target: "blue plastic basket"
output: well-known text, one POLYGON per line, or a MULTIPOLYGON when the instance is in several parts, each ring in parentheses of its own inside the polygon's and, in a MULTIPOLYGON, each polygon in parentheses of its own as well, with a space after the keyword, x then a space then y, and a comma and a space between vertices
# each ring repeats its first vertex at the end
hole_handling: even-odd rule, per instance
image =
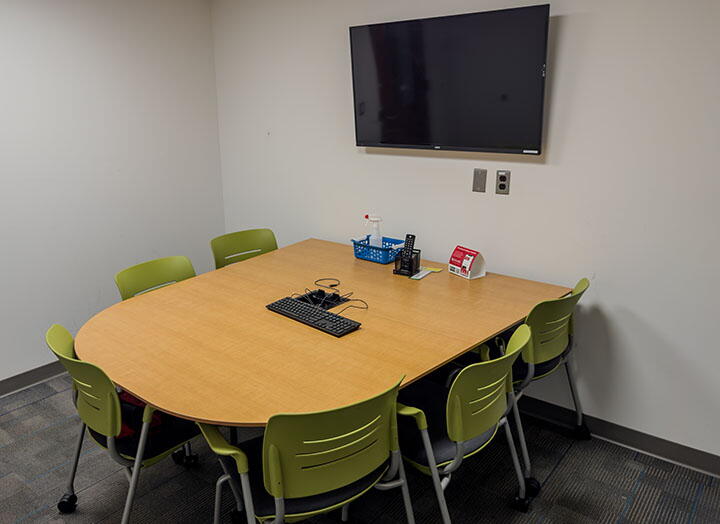
POLYGON ((383 237, 383 247, 373 246, 369 245, 369 234, 362 240, 352 240, 354 247, 354 253, 356 258, 366 260, 383 264, 387 264, 393 262, 402 249, 395 246, 405 243, 405 241, 387 237, 383 237))

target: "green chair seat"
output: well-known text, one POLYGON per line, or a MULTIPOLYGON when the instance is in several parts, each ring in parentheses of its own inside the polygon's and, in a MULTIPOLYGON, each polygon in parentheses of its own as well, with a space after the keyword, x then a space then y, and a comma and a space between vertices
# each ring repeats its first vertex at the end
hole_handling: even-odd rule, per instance
MULTIPOLYGON (((447 389, 440 384, 428 380, 415 383, 400 391, 399 396, 399 402, 422 410, 425 414, 428 424, 428 431, 434 456, 438 467, 443 466, 451 462, 456 456, 457 444, 449 438, 447 431, 446 408, 447 389)), ((400 444, 404 458, 414 466, 427 474, 430 466, 426 451, 414 420, 402 417, 398 420, 400 444)), ((464 443, 464 459, 481 450, 493 439, 499 426, 495 425, 488 430, 464 443)))
MULTIPOLYGON (((563 363, 563 357, 561 355, 541 363, 535 365, 532 380, 540 379, 557 370, 563 363)), ((524 380, 528 373, 529 367, 527 363, 521 359, 517 359, 513 366, 513 379, 515 384, 520 383, 524 380)))
MULTIPOLYGON (((304 514, 314 514, 326 508, 343 505, 366 492, 378 482, 389 467, 389 460, 365 476, 343 487, 325 493, 299 498, 285 498, 285 519, 292 519, 304 514)), ((246 454, 248 458, 250 486, 254 504, 255 516, 263 519, 275 517, 275 500, 264 488, 262 472, 262 452, 263 442, 262 438, 256 438, 239 446, 246 454)), ((230 471, 234 479, 239 482, 240 478, 232 458, 226 457, 220 457, 226 466, 225 470, 230 471)))

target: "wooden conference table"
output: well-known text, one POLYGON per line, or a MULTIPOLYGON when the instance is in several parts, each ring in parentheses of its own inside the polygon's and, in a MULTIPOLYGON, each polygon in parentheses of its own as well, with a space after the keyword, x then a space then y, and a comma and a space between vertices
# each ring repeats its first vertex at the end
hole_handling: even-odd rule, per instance
POLYGON ((75 349, 80 358, 99 365, 117 385, 159 409, 186 419, 230 426, 264 426, 272 414, 326 410, 363 400, 388 389, 403 376, 407 385, 522 320, 537 302, 566 295, 569 288, 495 274, 471 281, 449 274, 444 264, 428 263, 446 269, 417 281, 392 274, 391 266, 354 259, 351 246, 311 239, 114 304, 91 319, 78 332, 75 349), (360 329, 339 339, 265 309, 266 304, 306 288, 315 289, 314 280, 330 277, 341 280, 340 289, 368 302, 369 310, 347 309, 343 315, 363 323, 360 329))

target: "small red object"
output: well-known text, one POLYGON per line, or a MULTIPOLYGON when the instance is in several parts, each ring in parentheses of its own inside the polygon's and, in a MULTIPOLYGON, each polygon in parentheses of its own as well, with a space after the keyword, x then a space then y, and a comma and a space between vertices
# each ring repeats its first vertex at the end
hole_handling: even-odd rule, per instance
POLYGON ((451 255, 449 263, 449 272, 467 279, 474 279, 480 277, 485 276, 485 261, 480 252, 458 245, 451 255))

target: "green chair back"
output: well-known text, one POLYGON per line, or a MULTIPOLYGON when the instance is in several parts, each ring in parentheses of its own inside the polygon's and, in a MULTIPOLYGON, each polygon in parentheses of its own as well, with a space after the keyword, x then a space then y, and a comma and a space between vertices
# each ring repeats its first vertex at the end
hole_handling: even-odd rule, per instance
POLYGON ((95 431, 108 437, 116 437, 121 431, 121 413, 119 399, 113 383, 100 368, 92 364, 78 360, 75 355, 73 336, 62 326, 54 323, 46 333, 46 342, 51 351, 55 354, 72 378, 74 388, 77 393, 76 408, 81 418, 86 425, 95 431))
POLYGON ((399 449, 397 436, 396 401, 399 383, 376 397, 350 406, 322 412, 302 414, 276 414, 268 421, 263 444, 263 469, 265 490, 276 498, 293 498, 310 496, 328 492, 351 483, 369 474, 390 458, 391 452, 399 449))
POLYGON ((583 278, 577 284, 571 293, 566 297, 542 302, 536 305, 527 317, 525 322, 532 328, 533 343, 529 350, 523 352, 523 360, 528 363, 539 364, 560 356, 568 346, 569 338, 572 333, 572 317, 575 306, 589 286, 589 279, 583 278))
POLYGON ((141 263, 123 270, 116 274, 115 281, 123 301, 140 294, 172 284, 196 276, 195 271, 190 260, 184 256, 172 256, 141 263))
POLYGON ((515 332, 508 343, 505 355, 496 359, 473 364, 463 369, 458 375, 451 386, 448 396, 446 409, 448 437, 455 442, 463 442, 479 436, 497 424, 507 411, 507 393, 512 392, 512 365, 521 352, 532 344, 530 327, 522 324, 515 332))
POLYGON ((211 240, 211 248, 214 256, 216 268, 219 269, 233 263, 248 259, 277 249, 277 243, 274 233, 269 229, 254 229, 226 234, 218 237, 211 240))

